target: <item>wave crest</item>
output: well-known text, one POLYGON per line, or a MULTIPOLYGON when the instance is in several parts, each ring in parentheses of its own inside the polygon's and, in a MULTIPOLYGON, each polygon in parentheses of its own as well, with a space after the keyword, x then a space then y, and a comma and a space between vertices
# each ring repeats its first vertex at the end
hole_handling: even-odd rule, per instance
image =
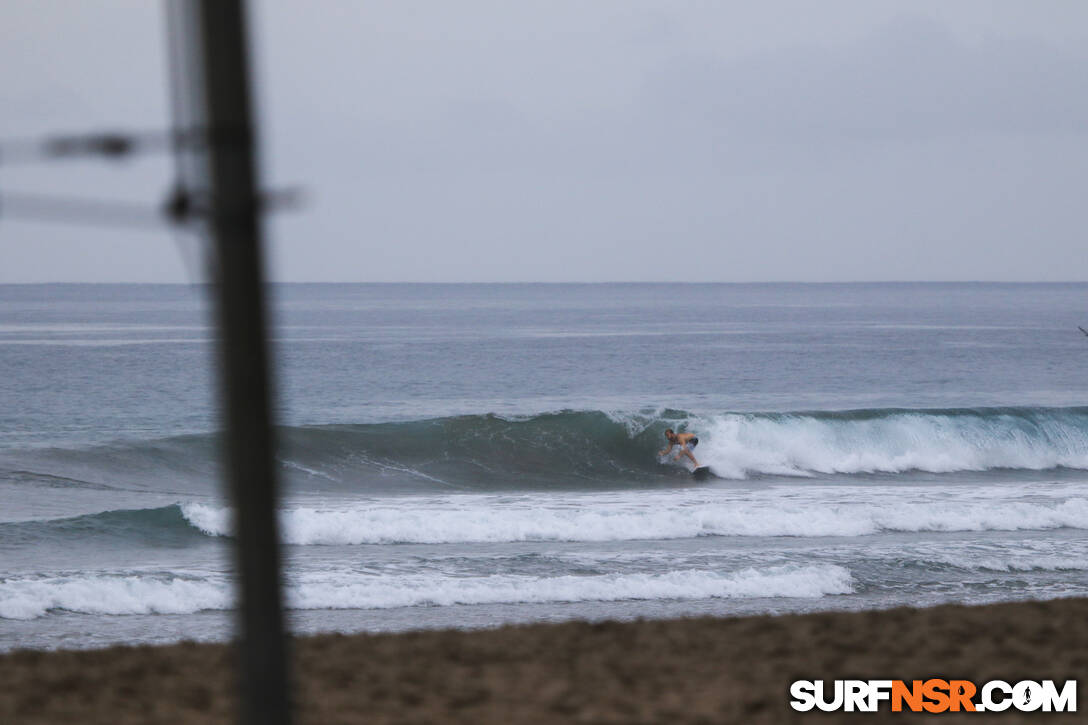
MULTIPOLYGON (((670 485, 687 474, 680 466, 663 465, 657 459, 666 427, 696 432, 701 440, 695 455, 722 478, 903 473, 913 471, 944 473, 998 469, 1045 470, 1057 468, 1088 469, 1088 408, 985 408, 934 410, 887 409, 782 413, 726 413, 702 416, 675 410, 645 410, 638 412, 566 411, 516 418, 476 415, 391 423, 281 427, 283 471, 288 481, 299 488, 380 491, 567 489, 670 485)), ((49 451, 37 464, 45 476, 87 470, 90 478, 114 483, 138 477, 138 488, 177 485, 180 491, 209 487, 216 478, 212 437, 197 435, 72 451, 49 451)), ((26 468, 2 474, 9 480, 25 478, 26 468)))
POLYGON ((722 477, 742 478, 754 474, 805 476, 817 474, 893 473, 916 471, 939 473, 1001 469, 1042 470, 1060 467, 1088 469, 1088 412, 1083 409, 986 409, 929 411, 892 410, 786 414, 730 414, 707 420, 707 447, 700 446, 702 457, 722 477))
MULTIPOLYGON (((1066 528, 1088 529, 1088 499, 1074 498, 1052 505, 1012 501, 971 503, 935 501, 891 506, 875 502, 849 505, 810 503, 802 506, 767 502, 697 503, 682 497, 634 506, 587 500, 560 506, 532 499, 514 505, 498 503, 490 497, 452 497, 446 501, 397 505, 383 504, 336 510, 300 508, 281 511, 283 541, 292 545, 350 545, 412 543, 426 544, 447 543, 547 541, 601 542, 606 541, 679 539, 706 536, 802 536, 806 537, 863 536, 886 531, 1006 531, 1066 528)), ((196 528, 211 536, 231 536, 231 510, 199 503, 183 504, 182 515, 196 528)))

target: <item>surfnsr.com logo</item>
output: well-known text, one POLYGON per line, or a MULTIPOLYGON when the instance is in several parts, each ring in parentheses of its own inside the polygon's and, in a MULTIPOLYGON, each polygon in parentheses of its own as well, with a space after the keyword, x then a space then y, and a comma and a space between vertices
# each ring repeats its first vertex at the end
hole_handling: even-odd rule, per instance
POLYGON ((791 706, 796 711, 806 712, 815 709, 824 711, 875 712, 887 704, 892 712, 998 712, 1013 709, 1025 712, 1077 712, 1077 680, 1067 680, 1059 687, 1053 680, 1008 682, 1000 680, 991 680, 979 686, 968 680, 929 679, 925 680, 835 680, 829 688, 823 680, 797 680, 790 686, 791 706))

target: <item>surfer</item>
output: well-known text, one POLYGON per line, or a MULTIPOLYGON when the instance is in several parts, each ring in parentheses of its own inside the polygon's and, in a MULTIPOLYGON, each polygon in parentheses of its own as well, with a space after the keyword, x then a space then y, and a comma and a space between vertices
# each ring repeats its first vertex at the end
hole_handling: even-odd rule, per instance
POLYGON ((659 456, 667 456, 674 446, 680 446, 679 452, 675 455, 673 460, 678 460, 682 455, 686 455, 692 462, 696 469, 701 466, 690 451, 699 443, 698 437, 692 433, 683 433, 677 434, 671 428, 665 430, 665 436, 669 443, 669 447, 659 452, 659 456))

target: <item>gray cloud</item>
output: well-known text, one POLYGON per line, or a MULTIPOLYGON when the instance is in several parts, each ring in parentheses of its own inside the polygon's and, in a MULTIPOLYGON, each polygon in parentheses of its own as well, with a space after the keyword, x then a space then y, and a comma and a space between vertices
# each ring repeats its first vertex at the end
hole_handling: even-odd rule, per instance
MULTIPOLYGON (((1088 179, 1087 6, 1078 3, 880 2, 717 4, 636 2, 564 3, 289 3, 257 2, 254 14, 266 168, 270 184, 300 183, 309 190, 310 206, 271 222, 276 277, 291 280, 601 280, 1084 279, 1082 192, 1088 179)), ((107 124, 160 126, 165 116, 160 19, 140 1, 68 6, 61 17, 29 5, 0 10, 0 26, 18 39, 0 49, 4 134, 107 124)), ((185 270, 167 236, 42 228, 5 222, 0 212, 0 242, 19 248, 0 279, 185 279, 185 270)), ((170 180, 168 166, 145 162, 115 169, 16 170, 0 167, 0 188, 57 189, 156 201, 170 180)))
POLYGON ((712 58, 687 58, 672 63, 656 75, 644 102, 646 108, 672 107, 742 136, 781 140, 826 139, 866 140, 977 136, 988 133, 1019 134, 1088 134, 1087 59, 1031 40, 1007 39, 985 41, 973 46, 958 39, 931 20, 906 16, 897 18, 855 42, 835 47, 805 46, 758 54, 726 63, 712 58))

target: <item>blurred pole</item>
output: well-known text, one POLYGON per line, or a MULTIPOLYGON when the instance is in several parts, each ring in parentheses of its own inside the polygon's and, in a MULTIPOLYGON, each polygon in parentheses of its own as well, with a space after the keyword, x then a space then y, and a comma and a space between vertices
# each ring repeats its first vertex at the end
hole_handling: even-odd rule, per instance
POLYGON ((193 42, 200 60, 198 84, 202 87, 203 122, 208 135, 207 178, 211 209, 207 227, 214 244, 222 394, 225 401, 227 464, 235 511, 236 545, 240 576, 241 721, 255 725, 286 725, 291 719, 280 579, 280 555, 276 516, 277 486, 273 444, 269 363, 267 345, 258 190, 244 11, 241 0, 198 0, 193 42))

